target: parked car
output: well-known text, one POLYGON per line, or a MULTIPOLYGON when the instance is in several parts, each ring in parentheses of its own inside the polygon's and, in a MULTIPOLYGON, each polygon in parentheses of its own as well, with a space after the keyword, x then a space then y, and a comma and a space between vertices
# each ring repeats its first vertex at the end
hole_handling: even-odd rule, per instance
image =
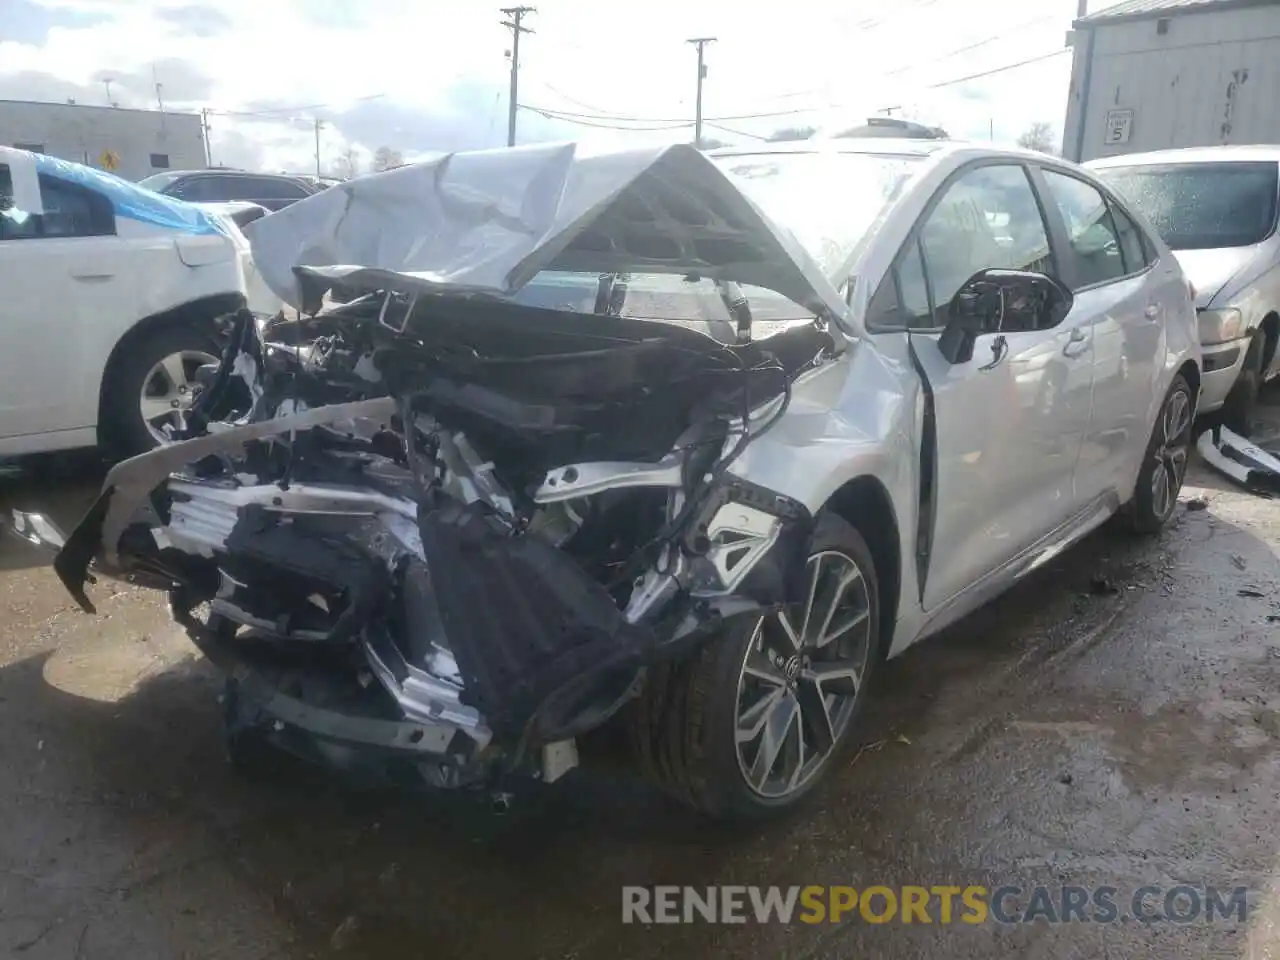
POLYGON ((1277 231, 1280 191, 1280 147, 1224 146, 1161 151, 1092 161, 1087 166, 1128 201, 1150 223, 1176 255, 1195 288, 1203 357, 1204 380, 1199 408, 1202 413, 1220 412, 1226 423, 1246 435, 1259 391, 1265 381, 1280 374, 1280 235, 1277 231))
POLYGON ((102 444, 118 457, 147 450, 164 436, 164 427, 180 425, 182 410, 189 406, 194 368, 217 359, 214 319, 247 304, 264 317, 278 311, 282 303, 262 282, 253 265, 247 241, 229 217, 142 189, 101 170, 0 146, 0 381, 0 455, 7 456, 102 444))
MULTIPOLYGON (((219 374, 267 386, 250 414, 215 391, 201 395, 186 439, 116 467, 54 566, 83 606, 87 568, 168 590, 176 618, 229 680, 223 706, 233 747, 254 736, 339 768, 443 787, 482 785, 515 771, 553 781, 578 762, 575 738, 610 721, 629 729, 640 768, 689 805, 718 817, 760 817, 792 808, 827 775, 855 728, 878 664, 984 604, 1119 512, 1140 532, 1155 533, 1175 514, 1201 376, 1192 297, 1178 261, 1108 188, 1082 169, 1041 154, 942 141, 849 139, 703 153, 688 145, 582 156, 570 144, 452 155, 386 179, 369 178, 262 219, 248 229, 256 261, 277 293, 310 314, 336 281, 374 294, 310 320, 312 346, 265 348, 244 319, 219 374), (474 215, 493 208, 524 211, 518 224, 474 215)), ((265 337, 297 343, 298 323, 284 320, 265 337)), ((20 524, 39 539, 43 519, 20 524)))
POLYGON ((320 176, 309 174, 292 174, 293 177, 309 184, 317 189, 317 191, 330 188, 344 182, 342 179, 334 177, 320 176))
POLYGON ((278 210, 325 188, 297 177, 223 169, 208 169, 193 171, 169 171, 158 173, 139 181, 139 185, 162 194, 193 202, 214 202, 249 201, 272 211, 278 210))
POLYGON ((948 134, 943 128, 930 126, 913 121, 887 116, 874 116, 866 119, 865 123, 830 134, 836 138, 941 139, 948 139, 948 134))

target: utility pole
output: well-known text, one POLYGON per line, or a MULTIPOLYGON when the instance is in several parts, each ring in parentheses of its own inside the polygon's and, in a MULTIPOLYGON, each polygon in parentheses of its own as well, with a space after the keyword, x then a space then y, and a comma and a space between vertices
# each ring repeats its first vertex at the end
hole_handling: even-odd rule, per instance
POLYGON ((1077 0, 1077 19, 1081 19, 1088 15, 1087 14, 1088 0, 1077 0))
POLYGON ((201 109, 203 143, 206 169, 212 166, 212 162, 210 142, 209 108, 206 107, 201 109))
POLYGON ((697 50, 697 69, 695 119, 695 147, 701 148, 703 117, 702 109, 703 95, 703 86, 707 71, 704 60, 704 51, 705 45, 717 39, 713 37, 703 37, 701 38, 692 38, 686 41, 695 45, 697 50))
POLYGON ((321 177, 320 140, 320 133, 323 123, 320 119, 314 118, 315 161, 316 174, 317 178, 321 177))
POLYGON ((105 87, 106 99, 108 106, 115 106, 111 99, 111 88, 112 80, 104 77, 102 81, 105 87))
POLYGON ((522 33, 533 33, 533 30, 522 25, 522 18, 527 14, 536 12, 536 8, 529 6, 519 6, 500 9, 509 19, 502 21, 502 25, 512 30, 513 40, 511 53, 509 106, 507 146, 514 146, 516 141, 516 132, 518 101, 518 78, 520 39, 522 33))

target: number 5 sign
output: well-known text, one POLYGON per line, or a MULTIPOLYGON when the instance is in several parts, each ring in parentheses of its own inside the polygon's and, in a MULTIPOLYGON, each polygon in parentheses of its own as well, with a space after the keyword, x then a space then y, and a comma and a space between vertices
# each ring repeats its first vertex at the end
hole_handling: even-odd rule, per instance
POLYGON ((1104 140, 1105 145, 1117 145, 1129 143, 1132 128, 1134 113, 1133 109, 1114 109, 1108 111, 1106 115, 1106 128, 1104 140))

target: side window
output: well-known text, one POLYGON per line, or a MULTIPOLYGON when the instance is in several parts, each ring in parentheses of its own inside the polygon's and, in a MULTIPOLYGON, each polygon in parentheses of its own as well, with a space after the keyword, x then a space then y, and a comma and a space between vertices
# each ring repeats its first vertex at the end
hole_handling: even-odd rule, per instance
POLYGON ((178 180, 175 184, 163 191, 169 195, 192 202, 215 202, 226 198, 219 195, 216 189, 217 178, 198 176, 178 180))
POLYGON ((1139 272, 1147 267, 1154 259, 1149 253, 1150 245, 1145 242, 1141 231, 1134 221, 1116 204, 1110 203, 1111 216, 1119 237, 1119 242, 1126 273, 1131 274, 1139 272))
POLYGON ((41 174, 39 179, 45 211, 41 217, 41 237, 90 237, 116 234, 114 211, 108 200, 90 189, 41 174))
POLYGON ((975 274, 984 269, 1016 269, 1055 274, 1046 228, 1026 171, 1019 165, 991 165, 972 169, 948 186, 919 229, 920 245, 935 312, 931 326, 945 326, 948 304, 962 285, 975 274))
POLYGON ((0 165, 0 240, 106 236, 115 234, 114 210, 106 198, 87 188, 43 174, 38 175, 44 211, 38 215, 14 208, 10 171, 6 165, 0 165))
POLYGON ((932 327, 933 323, 918 239, 912 238, 900 253, 874 294, 868 306, 868 324, 870 328, 932 327))
POLYGON ((1046 168, 1043 173, 1051 198, 1065 222, 1076 269, 1075 289, 1122 278, 1127 274, 1120 241, 1110 209, 1101 193, 1091 185, 1079 179, 1046 168))
POLYGON ((308 195, 305 189, 300 185, 284 179, 264 178, 246 178, 243 187, 245 199, 300 199, 308 195))
POLYGON ((24 211, 15 208, 11 173, 7 164, 0 164, 0 240, 24 239, 38 236, 38 228, 37 219, 24 211))

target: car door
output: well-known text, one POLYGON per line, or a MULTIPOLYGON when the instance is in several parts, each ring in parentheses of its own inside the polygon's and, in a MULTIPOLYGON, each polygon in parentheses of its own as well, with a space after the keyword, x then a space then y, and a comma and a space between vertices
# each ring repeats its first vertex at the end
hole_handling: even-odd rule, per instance
POLYGON ((1050 220, 1058 219, 1064 234, 1061 274, 1075 295, 1074 313, 1093 330, 1093 417, 1082 447, 1076 480, 1081 498, 1087 500, 1108 495, 1121 501, 1127 497, 1139 459, 1149 439, 1154 405, 1163 398, 1156 397, 1165 349, 1166 298, 1161 296, 1162 285, 1152 277, 1153 247, 1123 208, 1094 184, 1070 171, 1043 165, 1038 171, 1050 220))
POLYGON ((1076 463, 1090 420, 1092 365, 1090 332, 1074 311, 1053 330, 1008 330, 979 336, 970 360, 952 365, 939 349, 949 303, 966 280, 985 268, 1008 268, 1056 274, 1055 249, 1027 168, 1015 162, 972 165, 952 177, 931 201, 887 279, 894 291, 877 290, 869 309, 869 329, 883 322, 883 302, 896 300, 930 396, 932 423, 926 420, 922 472, 926 489, 919 546, 926 555, 922 600, 926 610, 936 609, 1031 547, 1074 515, 1078 501, 1073 481, 1076 463))
MULTIPOLYGON (((13 172, 7 164, 0 163, 0 312, 0 440, 93 427, 96 415, 98 378, 81 376, 83 353, 91 348, 82 335, 83 325, 111 312, 116 295, 131 296, 127 279, 115 275, 117 239, 114 212, 108 199, 80 185, 40 173, 37 180, 44 213, 20 209, 14 201, 13 172)), ((21 449, 21 443, 9 444, 10 449, 21 449)))

